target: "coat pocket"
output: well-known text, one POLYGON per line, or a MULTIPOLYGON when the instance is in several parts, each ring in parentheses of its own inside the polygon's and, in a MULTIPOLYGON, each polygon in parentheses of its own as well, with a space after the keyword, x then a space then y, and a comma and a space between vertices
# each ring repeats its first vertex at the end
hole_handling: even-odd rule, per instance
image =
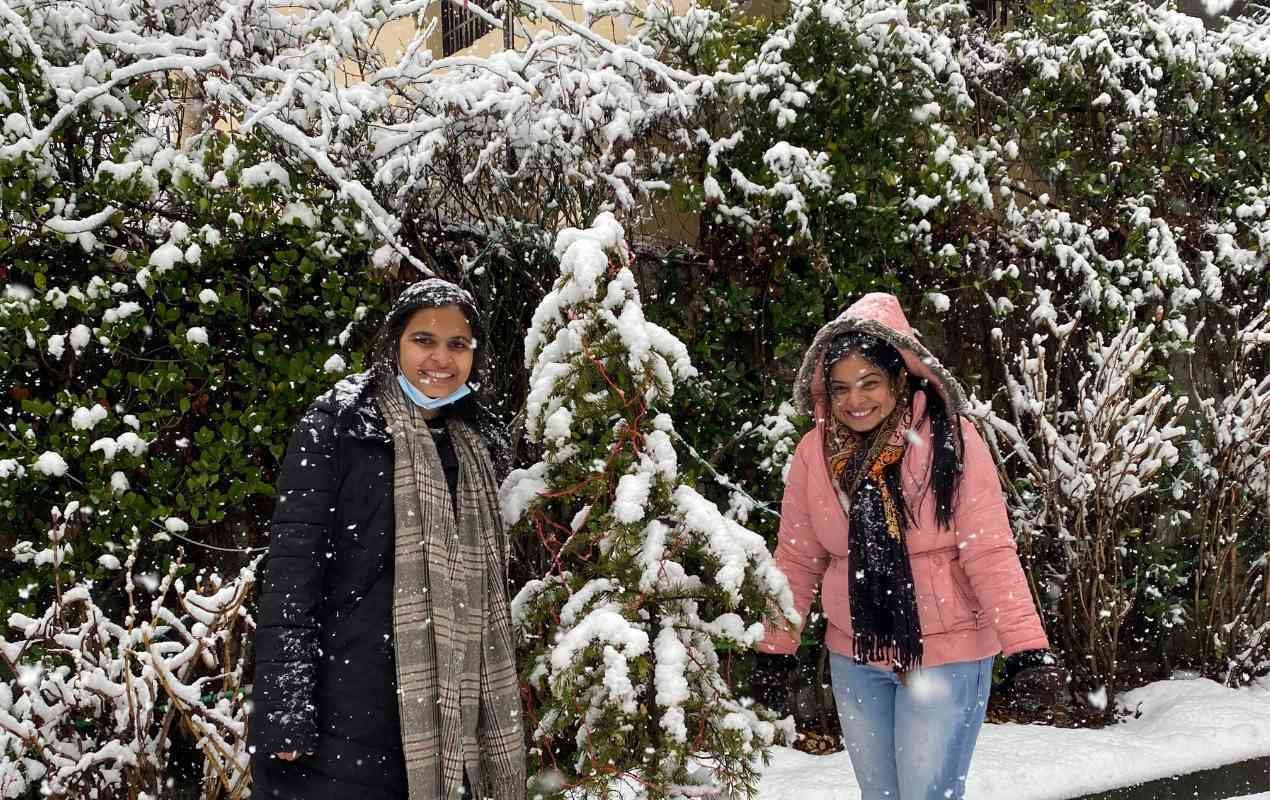
POLYGON ((949 566, 950 574, 959 597, 969 611, 975 628, 982 628, 987 626, 988 622, 982 611, 982 606, 978 599, 962 566, 959 559, 955 558, 950 560, 949 566))
POLYGON ((913 554, 912 559, 916 597, 923 634, 928 635, 976 628, 978 616, 970 596, 957 580, 956 572, 966 579, 958 561, 950 551, 934 550, 913 554))

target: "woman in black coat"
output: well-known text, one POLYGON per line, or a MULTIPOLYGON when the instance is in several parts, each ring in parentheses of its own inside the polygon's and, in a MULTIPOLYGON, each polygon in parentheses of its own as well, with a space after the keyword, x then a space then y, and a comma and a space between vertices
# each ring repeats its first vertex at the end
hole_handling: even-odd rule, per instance
MULTIPOLYGON (((255 678, 249 734, 254 796, 295 800, 454 797, 461 791, 452 771, 444 773, 433 753, 403 757, 396 639, 403 631, 394 627, 394 581, 402 555, 396 544, 399 523, 394 512, 395 435, 386 419, 381 393, 390 392, 419 422, 419 434, 434 442, 441 472, 436 485, 447 487, 458 519, 459 459, 447 433, 458 421, 479 435, 488 472, 507 473, 507 441, 500 424, 468 387, 478 353, 480 326, 470 295, 455 285, 435 279, 410 286, 392 309, 379 338, 372 370, 346 379, 315 401, 296 427, 282 467, 258 617, 255 678)), ((456 734, 466 754, 446 755, 457 767, 463 794, 480 780, 480 766, 471 759, 476 743, 465 707, 459 733, 453 724, 439 740, 449 742, 456 734)), ((429 655, 462 651, 428 638, 429 655)), ((486 598, 485 614, 500 611, 498 598, 486 598)), ((487 678, 482 673, 478 693, 484 706, 487 678)), ((411 702, 441 703, 440 699, 412 696, 411 702)), ((480 710, 481 726, 490 715, 480 710)))

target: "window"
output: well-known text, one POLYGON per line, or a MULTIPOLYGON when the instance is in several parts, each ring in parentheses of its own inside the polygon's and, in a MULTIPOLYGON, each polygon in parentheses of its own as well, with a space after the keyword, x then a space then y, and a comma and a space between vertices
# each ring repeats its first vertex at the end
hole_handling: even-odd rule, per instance
POLYGON ((469 4, 474 4, 486 9, 492 4, 494 0, 440 0, 443 56, 448 56, 465 49, 492 29, 486 21, 469 10, 469 4))

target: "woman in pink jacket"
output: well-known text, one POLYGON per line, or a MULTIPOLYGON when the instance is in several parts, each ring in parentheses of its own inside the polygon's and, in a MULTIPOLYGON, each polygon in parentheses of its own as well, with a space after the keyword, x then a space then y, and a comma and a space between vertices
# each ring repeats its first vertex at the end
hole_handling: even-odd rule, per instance
MULTIPOLYGON (((972 423, 962 416, 966 404, 961 387, 917 340, 895 296, 870 293, 820 330, 805 356, 795 390, 795 403, 812 412, 817 424, 798 445, 784 495, 776 560, 793 587, 795 606, 804 619, 818 586, 828 622, 825 643, 830 651, 833 689, 850 758, 865 800, 946 800, 963 798, 973 748, 986 711, 995 655, 1004 651, 1009 670, 1046 668, 1048 643, 1019 562, 994 461, 972 423)), ((760 651, 792 654, 798 647, 799 631, 770 626, 760 651)))

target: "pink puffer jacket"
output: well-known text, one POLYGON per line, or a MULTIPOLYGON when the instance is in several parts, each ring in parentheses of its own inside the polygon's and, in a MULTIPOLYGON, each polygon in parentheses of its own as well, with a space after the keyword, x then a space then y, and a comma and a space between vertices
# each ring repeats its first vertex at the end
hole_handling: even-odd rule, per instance
MULTIPOLYGON (((903 487, 915 519, 906 533, 923 641, 923 666, 932 666, 1049 646, 1017 555, 995 462, 973 424, 962 417, 963 472, 951 529, 936 525, 934 493, 927 487, 932 449, 929 421, 924 418, 925 398, 920 393, 913 398, 914 426, 902 465, 903 487)), ((898 347, 913 375, 935 382, 954 414, 966 407, 960 387, 915 338, 898 302, 892 295, 870 294, 820 331, 804 361, 795 395, 796 404, 813 411, 818 425, 799 442, 785 490, 776 560, 790 581, 796 608, 804 620, 818 586, 822 591, 822 604, 829 620, 825 643, 831 651, 850 657, 854 653, 849 594, 848 520, 830 478, 823 452, 823 436, 828 406, 823 384, 823 351, 828 342, 841 331, 857 329, 878 335, 898 347)), ((759 650, 771 653, 792 653, 797 649, 800 634, 770 625, 759 650)))

